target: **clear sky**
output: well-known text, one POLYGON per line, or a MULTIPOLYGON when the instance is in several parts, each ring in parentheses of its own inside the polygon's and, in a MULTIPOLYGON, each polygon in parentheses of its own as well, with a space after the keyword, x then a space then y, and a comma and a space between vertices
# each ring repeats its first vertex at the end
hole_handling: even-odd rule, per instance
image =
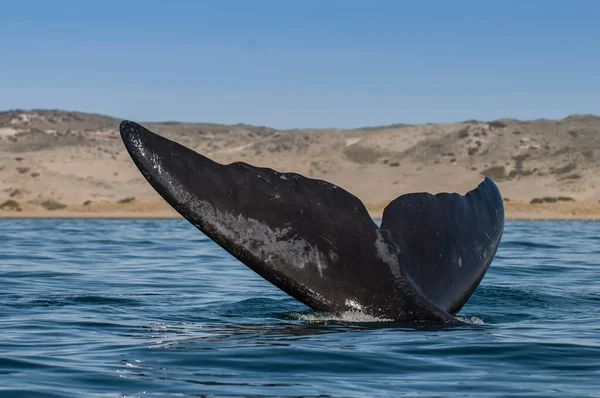
POLYGON ((0 0, 0 109, 54 108, 102 113, 140 121, 169 120, 262 124, 280 128, 309 127, 352 127, 398 123, 452 122, 469 119, 491 120, 502 117, 533 118, 560 118, 573 113, 600 113, 600 1, 509 0, 379 1, 328 0, 100 1, 54 1, 0 0))

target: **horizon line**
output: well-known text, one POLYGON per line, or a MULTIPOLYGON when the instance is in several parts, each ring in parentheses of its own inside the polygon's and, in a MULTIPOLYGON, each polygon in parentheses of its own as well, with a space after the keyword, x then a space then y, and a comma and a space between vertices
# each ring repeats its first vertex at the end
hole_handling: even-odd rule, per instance
MULTIPOLYGON (((572 113, 560 118, 550 118, 520 119, 509 117, 503 117, 492 120, 469 119, 450 122, 445 121, 437 122, 413 123, 397 122, 388 124, 374 125, 364 125, 356 127, 346 128, 342 128, 333 126, 325 127, 306 127, 284 128, 277 128, 264 124, 253 124, 241 122, 230 123, 203 121, 175 120, 138 120, 137 123, 164 124, 205 124, 225 126, 246 126, 267 128, 281 131, 292 130, 325 130, 329 129, 346 130, 355 130, 379 128, 391 127, 448 124, 490 123, 498 121, 532 122, 539 121, 561 121, 571 118, 583 118, 590 117, 600 119, 600 114, 584 113, 572 113)), ((11 109, 0 109, 0 114, 14 112, 53 112, 74 113, 98 116, 119 120, 128 120, 137 121, 130 118, 124 118, 102 113, 77 110, 71 110, 55 108, 32 108, 28 109, 15 108, 11 109)))

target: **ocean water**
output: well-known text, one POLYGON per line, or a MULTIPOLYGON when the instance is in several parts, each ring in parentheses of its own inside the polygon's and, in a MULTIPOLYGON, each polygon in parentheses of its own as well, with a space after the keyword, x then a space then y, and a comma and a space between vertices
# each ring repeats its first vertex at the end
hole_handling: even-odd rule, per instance
POLYGON ((0 220, 0 397, 74 397, 301 396, 369 397, 378 396, 600 396, 600 222, 507 221, 504 237, 492 266, 460 315, 466 324, 457 326, 379 322, 357 313, 334 315, 316 313, 264 281, 183 220, 0 220))

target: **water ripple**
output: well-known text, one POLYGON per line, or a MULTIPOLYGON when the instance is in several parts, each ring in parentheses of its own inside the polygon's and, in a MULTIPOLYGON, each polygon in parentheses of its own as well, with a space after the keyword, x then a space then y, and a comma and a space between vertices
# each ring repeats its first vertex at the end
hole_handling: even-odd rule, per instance
POLYGON ((212 396, 440 396, 455 395, 498 396, 596 396, 600 388, 600 322, 599 251, 600 222, 508 222, 497 256, 481 285, 458 317, 463 323, 449 327, 416 323, 399 323, 369 317, 359 313, 328 314, 313 312, 260 278, 182 220, 1 220, 0 275, 0 396, 70 397, 75 396, 100 397, 114 396, 149 397, 212 396))

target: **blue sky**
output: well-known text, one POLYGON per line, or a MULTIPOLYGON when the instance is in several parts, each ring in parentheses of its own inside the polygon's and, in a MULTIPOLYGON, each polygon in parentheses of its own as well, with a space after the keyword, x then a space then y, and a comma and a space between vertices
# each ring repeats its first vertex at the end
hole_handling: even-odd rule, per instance
POLYGON ((279 128, 310 127, 352 127, 398 123, 452 122, 468 119, 490 120, 503 117, 532 118, 560 118, 573 113, 600 113, 600 1, 507 0, 501 1, 354 1, 312 0, 116 1, 0 1, 0 109, 54 108, 102 113, 140 121, 171 120, 268 125, 279 128))

